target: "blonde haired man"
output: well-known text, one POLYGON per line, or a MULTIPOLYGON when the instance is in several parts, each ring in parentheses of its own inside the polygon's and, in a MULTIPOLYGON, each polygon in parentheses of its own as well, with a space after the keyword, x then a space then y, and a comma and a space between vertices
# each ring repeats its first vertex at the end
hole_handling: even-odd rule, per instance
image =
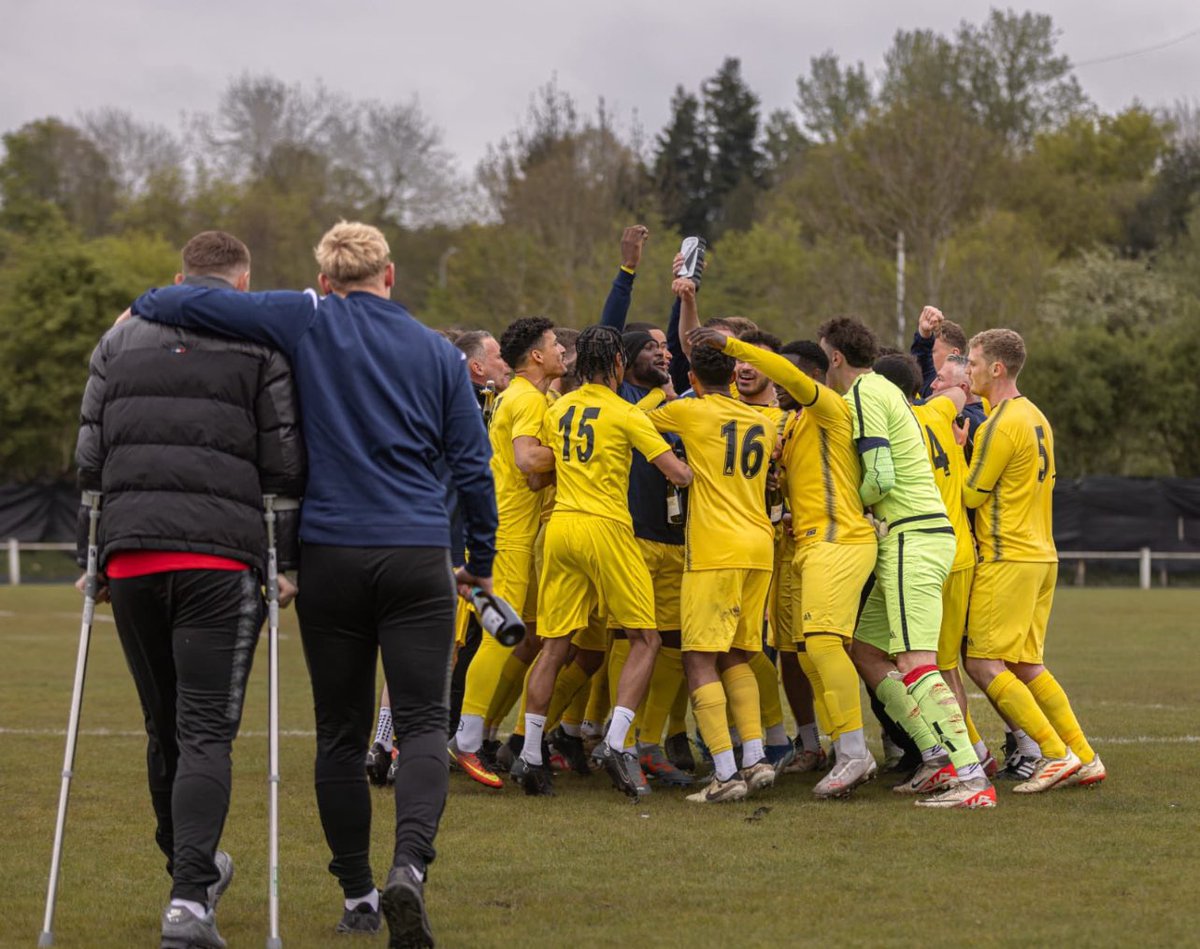
POLYGON ((301 516, 303 603, 297 601, 301 635, 313 687, 317 736, 315 779, 318 808, 346 905, 338 932, 378 932, 381 912, 387 917, 393 945, 431 946, 434 940, 424 911, 423 884, 447 790, 448 675, 454 636, 454 588, 490 587, 497 515, 488 441, 466 370, 464 354, 388 299, 396 276, 382 232, 365 224, 341 222, 325 233, 316 249, 323 299, 311 291, 254 293, 182 286, 153 290, 135 301, 133 312, 150 320, 208 330, 274 345, 291 359, 300 395, 309 465, 308 489, 301 516), (375 673, 380 652, 391 697, 396 735, 396 834, 391 870, 381 895, 369 864, 371 796, 362 764, 371 735, 375 673), (445 464, 463 515, 470 567, 452 575, 446 484, 435 468, 445 464))

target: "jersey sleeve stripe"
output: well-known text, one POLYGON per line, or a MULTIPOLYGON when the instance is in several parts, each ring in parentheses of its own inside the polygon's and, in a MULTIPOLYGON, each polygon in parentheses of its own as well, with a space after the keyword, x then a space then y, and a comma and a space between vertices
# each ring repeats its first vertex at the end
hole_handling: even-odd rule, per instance
POLYGON ((862 437, 856 440, 856 446, 860 454, 862 454, 870 450, 883 447, 890 448, 890 442, 888 439, 879 437, 862 437))
POLYGON ((861 375, 855 382, 853 386, 854 399, 858 423, 858 431, 861 437, 865 435, 865 425, 859 388, 860 390, 861 375))
POLYGON ((973 453, 972 466, 967 483, 968 487, 976 488, 976 480, 983 469, 988 449, 991 443, 992 437, 998 426, 1005 410, 1009 403, 1006 399, 987 421, 985 426, 984 437, 973 453))

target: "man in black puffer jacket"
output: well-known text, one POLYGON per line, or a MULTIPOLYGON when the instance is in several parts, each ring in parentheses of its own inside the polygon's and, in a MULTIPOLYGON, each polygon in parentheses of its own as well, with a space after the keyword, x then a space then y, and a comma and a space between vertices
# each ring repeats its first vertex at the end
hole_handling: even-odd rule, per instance
MULTIPOLYGON (((263 514, 263 493, 297 499, 304 490, 304 453, 290 366, 285 358, 268 347, 136 319, 123 322, 106 334, 92 355, 76 453, 80 488, 103 493, 98 542, 101 584, 112 603, 118 634, 142 703, 148 737, 147 764, 159 846, 167 856, 173 887, 163 918, 163 946, 225 946, 214 925, 213 906, 233 873, 228 855, 217 850, 229 804, 231 743, 238 730, 251 663, 264 616, 262 593, 267 545, 263 514)), ((249 282, 249 251, 239 240, 221 232, 203 232, 185 245, 180 283, 245 290, 249 282)), ((279 514, 279 567, 295 566, 298 511, 294 505, 279 514)), ((296 589, 281 575, 281 603, 296 589)))

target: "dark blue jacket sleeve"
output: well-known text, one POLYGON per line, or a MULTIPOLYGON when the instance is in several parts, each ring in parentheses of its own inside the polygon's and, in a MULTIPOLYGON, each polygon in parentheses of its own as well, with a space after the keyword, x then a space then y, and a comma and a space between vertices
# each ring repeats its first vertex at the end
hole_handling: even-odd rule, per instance
POLYGON ((132 307, 133 314, 152 321, 210 331, 221 335, 264 343, 292 356, 299 341, 312 324, 317 310, 317 296, 311 292, 277 291, 249 293, 184 285, 177 285, 148 291, 136 300, 132 307))
POLYGON ((937 374, 933 363, 932 350, 934 342, 934 337, 924 338, 917 331, 914 335, 910 350, 911 355, 915 357, 920 367, 922 374, 922 386, 920 394, 924 398, 931 397, 931 386, 937 374))
POLYGON ((601 325, 610 326, 624 333, 628 312, 631 304, 632 289, 635 275, 629 273, 623 269, 619 269, 605 302, 600 321, 601 325))
POLYGON ((669 319, 666 333, 668 349, 671 357, 670 372, 672 383, 676 393, 680 394, 688 390, 692 386, 688 377, 690 369, 690 363, 683 350, 679 332, 681 301, 676 297, 669 319))
POLYGON ((986 417, 982 403, 972 403, 964 406, 962 414, 968 421, 968 435, 964 450, 966 460, 970 463, 972 455, 975 436, 980 425, 985 421, 986 417))
POLYGON ((444 375, 442 434, 444 455, 457 493, 471 573, 481 577, 491 577, 495 551, 495 536, 498 520, 494 483, 490 465, 491 450, 486 431, 461 353, 447 347, 444 359, 458 363, 447 366, 444 375))

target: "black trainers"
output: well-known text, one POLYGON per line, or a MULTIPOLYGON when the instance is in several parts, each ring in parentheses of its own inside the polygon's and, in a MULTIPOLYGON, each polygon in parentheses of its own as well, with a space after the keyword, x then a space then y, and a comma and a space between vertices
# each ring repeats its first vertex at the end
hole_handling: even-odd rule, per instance
POLYGON ((369 902, 362 902, 350 909, 345 909, 342 918, 334 929, 337 934, 357 935, 375 935, 381 931, 381 915, 379 909, 373 909, 369 902))
POLYGON ((554 796, 552 769, 544 765, 531 765, 523 758, 517 758, 510 773, 511 779, 521 787, 527 796, 554 796))
POLYGON ((410 866, 396 866, 390 872, 381 899, 381 909, 388 923, 389 933, 388 949, 431 949, 435 944, 423 901, 423 883, 416 870, 410 866))
POLYGON ((232 859, 227 852, 219 850, 214 853, 214 862, 219 873, 217 881, 210 885, 207 890, 207 903, 210 910, 214 910, 218 902, 230 884, 234 874, 234 867, 232 859))
POLYGON ((501 741, 494 739, 488 739, 483 741, 478 754, 480 761, 490 770, 494 773, 498 770, 497 761, 497 755, 501 747, 501 741))
POLYGON ((594 749, 592 757, 601 763, 616 788, 635 800, 651 794, 651 790, 642 771, 636 755, 617 751, 610 746, 607 741, 603 741, 594 749))
POLYGON ((161 949, 226 949, 227 944, 217 931, 214 913, 210 908, 203 917, 197 916, 186 908, 168 905, 163 914, 162 925, 161 949))
POLYGON ((1006 760, 1005 765, 995 776, 995 780, 1002 781, 1025 781, 1032 777, 1040 760, 1038 757, 1025 756, 1018 753, 1011 756, 1006 760))
POLYGON ((686 732, 681 732, 667 737, 664 744, 664 751, 671 764, 681 771, 694 772, 696 765, 690 741, 686 732))
POLYGON ((387 784, 387 777, 391 762, 391 753, 379 742, 374 742, 367 753, 365 761, 365 769, 370 784, 381 788, 387 784))
POLYGON ((549 740, 552 748, 562 755, 576 774, 586 777, 591 776, 591 770, 588 759, 584 749, 582 738, 567 734, 561 726, 552 732, 549 740))

